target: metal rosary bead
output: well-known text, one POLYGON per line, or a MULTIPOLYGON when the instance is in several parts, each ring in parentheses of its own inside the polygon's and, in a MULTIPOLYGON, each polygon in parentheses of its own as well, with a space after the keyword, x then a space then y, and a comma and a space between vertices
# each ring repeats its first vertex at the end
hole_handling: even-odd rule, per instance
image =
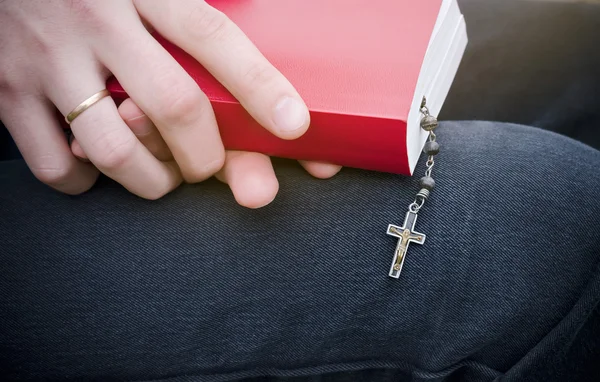
POLYGON ((434 117, 430 115, 425 115, 427 116, 423 117, 420 124, 422 129, 426 131, 432 131, 438 127, 438 120, 434 117))
POLYGON ((423 189, 430 191, 435 187, 435 180, 432 178, 428 176, 427 176, 420 178, 420 185, 422 188, 423 189))
POLYGON ((429 141, 425 143, 423 150, 424 153, 431 156, 436 155, 440 152, 440 147, 438 143, 434 141, 429 141))

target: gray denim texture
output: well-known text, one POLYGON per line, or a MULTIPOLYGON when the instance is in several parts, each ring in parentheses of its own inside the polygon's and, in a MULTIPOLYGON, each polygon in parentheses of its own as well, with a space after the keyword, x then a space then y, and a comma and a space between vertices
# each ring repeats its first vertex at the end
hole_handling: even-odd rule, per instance
MULTIPOLYGON (((387 223, 401 224, 418 188, 418 178, 348 169, 328 181, 313 179, 292 161, 275 161, 280 185, 279 197, 265 209, 250 210, 237 206, 227 186, 213 180, 183 187, 159 201, 143 201, 105 178, 91 191, 75 198, 56 193, 35 180, 21 161, 0 162, 0 265, 0 369, 7 380, 55 380, 268 381, 519 381, 586 380, 584 375, 597 366, 598 342, 588 335, 600 298, 600 152, 568 138, 532 127, 486 122, 446 122, 439 127, 440 153, 433 173, 438 185, 418 218, 415 229, 427 235, 425 246, 411 245, 400 280, 387 277, 396 241, 386 234, 387 223)), ((416 174, 425 170, 421 159, 416 174)))

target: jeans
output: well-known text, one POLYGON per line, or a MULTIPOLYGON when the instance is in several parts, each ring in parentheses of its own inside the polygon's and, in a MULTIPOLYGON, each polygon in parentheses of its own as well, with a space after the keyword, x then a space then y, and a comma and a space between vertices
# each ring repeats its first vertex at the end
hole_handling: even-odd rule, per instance
POLYGON ((0 368, 5 380, 302 381, 582 381, 598 370, 598 322, 600 287, 600 152, 563 136, 525 126, 484 122, 445 122, 438 128, 441 147, 433 173, 437 185, 417 220, 415 230, 428 235, 424 245, 411 245, 399 280, 387 277, 397 240, 385 234, 389 223, 401 225, 425 167, 422 159, 413 178, 344 168, 333 180, 314 180, 292 161, 275 160, 281 190, 274 203, 257 211, 237 206, 227 186, 213 180, 182 187, 159 201, 140 200, 112 181, 103 178, 90 192, 73 198, 52 191, 34 179, 22 162, 0 162, 0 265, 0 368))

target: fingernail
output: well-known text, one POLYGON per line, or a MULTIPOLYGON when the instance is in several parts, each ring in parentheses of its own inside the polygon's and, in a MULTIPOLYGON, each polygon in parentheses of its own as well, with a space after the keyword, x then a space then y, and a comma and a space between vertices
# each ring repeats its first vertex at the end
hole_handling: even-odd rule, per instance
POLYGON ((308 117, 308 111, 305 105, 294 98, 286 96, 277 104, 275 108, 274 121, 278 129, 283 132, 292 132, 301 128, 306 124, 308 117))

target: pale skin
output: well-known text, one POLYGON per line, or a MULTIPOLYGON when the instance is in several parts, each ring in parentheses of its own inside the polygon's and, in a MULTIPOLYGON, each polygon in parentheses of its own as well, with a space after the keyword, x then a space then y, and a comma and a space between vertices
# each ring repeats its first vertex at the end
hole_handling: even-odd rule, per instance
MULTIPOLYGON (((152 200, 161 198, 185 182, 196 183, 214 176, 229 185, 236 200, 242 207, 257 208, 270 204, 278 192, 278 183, 269 157, 258 153, 225 151, 209 100, 193 80, 155 40, 148 31, 154 29, 198 60, 235 96, 254 119, 273 134, 283 139, 296 139, 306 132, 310 124, 310 116, 303 100, 292 85, 258 50, 239 28, 222 13, 201 0, 5 0, 0 2, 0 118, 6 125, 33 174, 41 181, 61 192, 74 195, 90 190, 101 172, 118 182, 135 195, 152 200), (55 109, 65 116, 84 100, 105 87, 105 82, 111 75, 115 76, 131 97, 118 107, 110 97, 103 99, 82 114, 70 125, 75 139, 69 144, 59 124, 55 109)), ((301 162, 302 166, 316 178, 330 178, 340 170, 339 166, 313 162, 301 162)))

